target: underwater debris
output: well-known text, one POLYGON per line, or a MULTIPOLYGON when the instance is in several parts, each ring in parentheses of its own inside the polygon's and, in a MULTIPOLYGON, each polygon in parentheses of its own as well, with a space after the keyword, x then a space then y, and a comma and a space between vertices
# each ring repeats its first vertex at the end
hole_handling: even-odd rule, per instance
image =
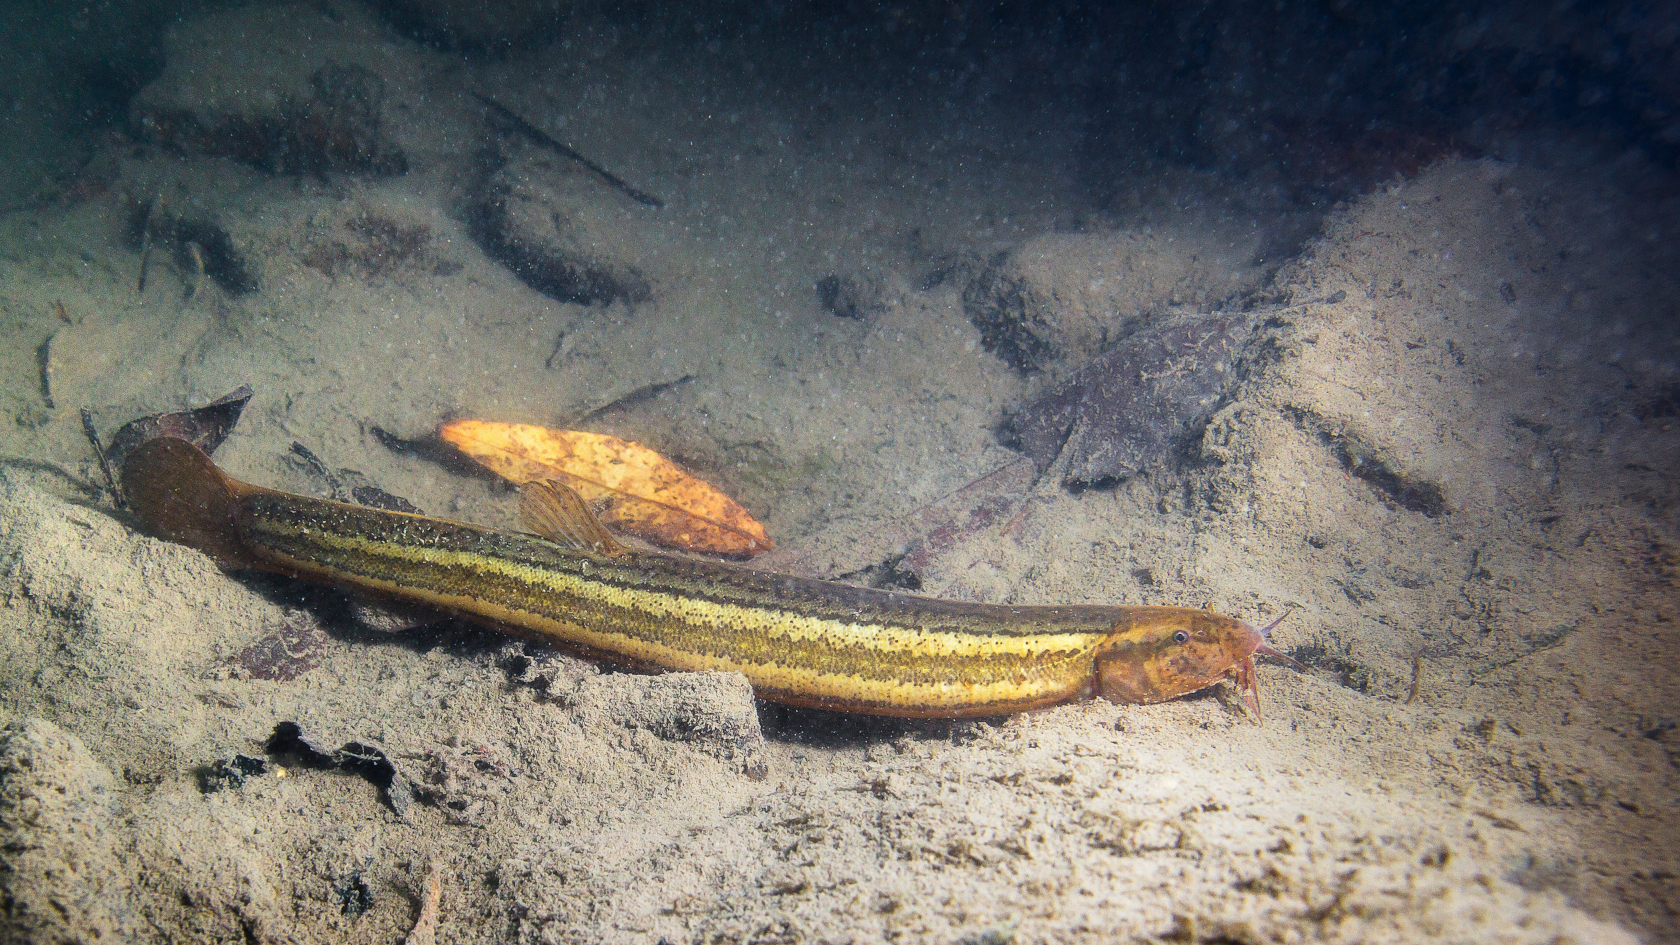
POLYGON ((1311 669, 1319 669, 1331 672, 1337 684, 1362 694, 1369 693, 1378 676, 1376 672, 1363 662, 1353 657, 1353 644, 1344 640, 1338 635, 1332 634, 1327 637, 1317 638, 1289 648, 1286 654, 1298 663, 1311 669))
POLYGON ((1315 434, 1330 449, 1347 472, 1369 485, 1387 501, 1403 509, 1418 512, 1427 517, 1435 517, 1451 511, 1445 490, 1440 484, 1407 471, 1383 451, 1368 443, 1357 431, 1335 423, 1311 411, 1296 407, 1288 411, 1302 428, 1315 434))
POLYGON ((1189 448, 1238 376, 1239 362, 1251 332, 1246 322, 1233 317, 1211 316, 1139 330, 1075 375, 1069 383, 1023 409, 1004 424, 999 440, 1029 456, 1043 473, 1066 457, 1065 486, 1099 485, 1126 479, 1189 448))
POLYGON ((1017 458, 946 493, 907 514, 857 532, 849 531, 841 546, 820 542, 785 547, 754 561, 756 566, 772 570, 807 574, 827 579, 869 584, 878 588, 919 589, 929 572, 937 570, 947 552, 994 528, 1015 536, 1029 512, 1029 502, 1038 473, 1032 461, 1017 458))
POLYGON ((303 612, 295 612, 282 619, 274 629, 232 656, 227 665, 234 674, 242 678, 282 682, 294 680, 316 667, 327 642, 326 635, 313 616, 303 612))
POLYGON ((368 69, 354 64, 327 63, 311 73, 306 86, 295 88, 270 99, 255 100, 251 111, 207 109, 194 97, 166 98, 172 87, 142 91, 134 107, 137 129, 143 137, 171 148, 232 158, 272 173, 323 177, 330 173, 368 173, 387 176, 401 175, 409 169, 406 156, 383 131, 382 118, 386 96, 385 79, 368 69))
POLYGON ((421 908, 415 923, 405 940, 405 945, 433 945, 436 941, 436 934, 441 896, 441 874, 438 860, 434 857, 428 861, 421 894, 421 908))
POLYGON ((264 748, 270 756, 294 756, 306 767, 321 770, 342 770, 361 776, 380 789, 387 803, 398 816, 405 819, 414 798, 411 780, 403 775, 384 750, 371 742, 351 741, 336 749, 324 749, 319 747, 319 741, 308 736, 297 722, 283 720, 276 725, 264 748))
POLYGON ((105 457, 113 468, 120 468, 130 453, 145 443, 159 437, 171 437, 189 441, 210 455, 223 443, 237 423, 244 408, 254 395, 251 387, 243 385, 235 390, 201 407, 141 417, 126 424, 112 437, 105 457))
POLYGON ((114 470, 94 423, 92 411, 84 406, 80 411, 80 417, 84 434, 94 451, 109 493, 112 497, 115 506, 120 509, 126 505, 116 479, 114 470))
POLYGON ((333 890, 342 914, 350 918, 357 918, 370 909, 373 903, 373 891, 359 871, 351 874, 344 882, 333 885, 333 890))
POLYGON ((484 153, 484 171, 469 200, 465 216, 470 234, 485 252, 529 286, 558 301, 577 304, 641 303, 654 301, 653 281, 648 274, 661 252, 648 233, 648 210, 663 207, 662 200, 635 188, 490 98, 473 93, 503 125, 513 128, 524 141, 536 143, 538 152, 526 147, 492 148, 484 153))
POLYGON ((835 273, 818 280, 815 285, 819 303, 828 311, 838 317, 860 320, 869 318, 886 308, 891 302, 891 291, 887 280, 877 274, 861 273, 835 273))
POLYGON ((1173 237, 1145 232, 1126 231, 1110 233, 1047 234, 992 256, 983 270, 962 291, 964 313, 980 332, 983 345, 1021 373, 1071 368, 1111 348, 1166 312, 1188 307, 1207 312, 1224 300, 1258 284, 1262 270, 1249 262, 1247 249, 1183 233, 1173 237))
MULTIPOLYGON (((367 212, 345 222, 342 227, 342 235, 311 246, 300 258, 301 263, 333 279, 342 275, 353 275, 367 281, 387 278, 407 269, 426 269, 430 262, 427 250, 433 240, 432 228, 423 223, 412 223, 374 212, 367 212)), ((428 267, 442 275, 448 267, 441 261, 428 267)))
POLYGON ((228 232, 212 219, 186 216, 175 212, 158 196, 136 202, 128 224, 127 242, 141 257, 136 292, 145 293, 153 249, 167 247, 173 250, 175 266, 187 284, 189 300, 206 276, 230 296, 237 297, 257 291, 259 280, 235 246, 228 232))
POLYGON ((597 422, 618 413, 628 411, 640 405, 654 401, 666 392, 695 380, 695 375, 684 374, 672 380, 649 382, 622 394, 616 394, 597 404, 589 406, 569 421, 567 425, 579 425, 584 423, 597 422))
POLYGON ((580 181, 578 174, 542 174, 540 169, 500 168, 486 175, 471 200, 466 215, 470 233, 484 251, 530 287, 558 301, 577 304, 643 303, 654 300, 653 285, 639 263, 641 254, 634 242, 640 225, 631 209, 602 202, 598 183, 580 181))
POLYGON ((229 758, 221 759, 199 769, 199 786, 202 793, 211 793, 221 790, 241 788, 250 778, 264 775, 268 772, 269 763, 263 759, 236 753, 229 758))
POLYGON ((656 208, 662 208, 665 204, 660 198, 637 189, 569 146, 559 141, 541 130, 524 118, 493 99, 477 92, 471 92, 473 96, 488 108, 492 114, 534 142, 581 165, 597 175, 610 185, 637 203, 656 208))
POLYGON ((112 437, 109 448, 103 447, 93 423, 91 411, 84 408, 82 414, 84 432, 97 453, 103 472, 117 508, 126 508, 126 502, 113 470, 121 468, 129 454, 151 440, 160 437, 172 437, 189 441, 210 454, 228 437, 253 393, 250 386, 243 386, 202 407, 141 417, 126 424, 112 437))
POLYGON ((37 349, 37 356, 41 394, 46 407, 51 410, 56 408, 53 392, 53 378, 56 368, 53 350, 53 343, 57 336, 56 332, 44 340, 37 349))
POLYGON ((747 511, 715 487, 687 473, 648 447, 608 435, 474 420, 454 420, 440 426, 438 437, 511 482, 526 483, 557 478, 579 493, 586 502, 605 506, 599 518, 618 529, 662 546, 721 555, 749 556, 773 549, 773 542, 747 511))

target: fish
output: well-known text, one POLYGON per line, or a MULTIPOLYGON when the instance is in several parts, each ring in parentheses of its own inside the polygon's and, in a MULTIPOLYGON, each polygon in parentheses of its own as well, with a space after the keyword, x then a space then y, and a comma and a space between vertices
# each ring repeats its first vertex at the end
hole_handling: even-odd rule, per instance
POLYGON ((553 479, 523 486, 521 522, 531 533, 513 532, 277 491, 233 479, 192 442, 160 436, 128 454, 121 475, 130 508, 147 533, 200 550, 226 570, 256 568, 411 604, 438 608, 509 633, 554 642, 587 657, 650 671, 720 671, 744 673, 758 698, 780 704, 860 714, 917 718, 998 717, 1094 696, 1118 703, 1159 703, 1232 680, 1258 720, 1257 655, 1292 662, 1266 642, 1269 631, 1207 609, 1173 606, 999 605, 949 600, 765 571, 714 560, 626 547, 602 526, 577 494, 553 479))

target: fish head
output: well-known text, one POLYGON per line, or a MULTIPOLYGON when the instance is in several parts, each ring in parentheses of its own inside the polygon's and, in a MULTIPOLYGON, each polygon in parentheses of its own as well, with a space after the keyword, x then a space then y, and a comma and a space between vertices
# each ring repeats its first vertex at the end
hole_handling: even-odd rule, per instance
POLYGON ((1159 607, 1138 609, 1138 615, 1120 622, 1096 654, 1096 692, 1115 703, 1152 703, 1173 699, 1214 685, 1225 679, 1233 679, 1244 693, 1246 702, 1258 717, 1259 709, 1253 657, 1260 654, 1291 662, 1267 643, 1267 635, 1277 622, 1259 630, 1242 620, 1195 608, 1159 607))

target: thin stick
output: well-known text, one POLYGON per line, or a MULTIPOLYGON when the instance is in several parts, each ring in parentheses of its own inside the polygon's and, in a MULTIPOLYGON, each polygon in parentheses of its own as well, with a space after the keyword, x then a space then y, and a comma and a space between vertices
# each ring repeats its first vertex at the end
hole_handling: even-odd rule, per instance
POLYGON ((553 370, 556 361, 560 356, 566 335, 562 329, 558 334, 551 353, 545 361, 544 366, 546 370, 553 370))
POLYGON ((1412 663, 1412 675, 1409 692, 1403 704, 1410 705, 1417 700, 1420 690, 1422 675, 1422 661, 1421 656, 1414 656, 1412 663))
POLYGON ((56 366, 53 354, 53 342, 56 337, 56 333, 47 338, 39 347, 37 353, 40 375, 41 390, 47 409, 56 409, 53 393, 52 381, 56 366))
POLYGON ((149 265, 154 239, 154 230, 153 221, 160 195, 154 197, 147 203, 145 214, 141 224, 141 255, 137 285, 137 292, 143 296, 147 282, 149 265))
POLYGON ((341 502, 351 502, 351 496, 340 480, 322 460, 300 442, 294 440, 290 448, 291 455, 298 457, 310 470, 326 481, 335 499, 341 502))
POLYGON ((84 433, 94 450, 109 492, 117 509, 126 508, 126 499, 118 486, 104 446, 95 427, 91 410, 85 407, 79 409, 84 433))
POLYGON ((601 177, 609 184, 636 202, 661 209, 665 204, 660 198, 637 189, 573 149, 544 132, 519 115, 489 97, 476 92, 470 93, 494 113, 505 120, 534 141, 581 164, 601 177))
POLYGON ((144 295, 147 280, 152 247, 152 238, 149 231, 143 235, 137 287, 137 293, 144 295))
POLYGON ((185 300, 189 302, 193 299, 206 276, 206 265, 203 252, 198 243, 190 240, 186 245, 186 250, 193 267, 193 278, 186 291, 185 300))
POLYGON ((421 909, 414 926, 405 940, 405 945, 435 945, 441 894, 441 876, 438 861, 434 858, 428 863, 421 900, 421 909))

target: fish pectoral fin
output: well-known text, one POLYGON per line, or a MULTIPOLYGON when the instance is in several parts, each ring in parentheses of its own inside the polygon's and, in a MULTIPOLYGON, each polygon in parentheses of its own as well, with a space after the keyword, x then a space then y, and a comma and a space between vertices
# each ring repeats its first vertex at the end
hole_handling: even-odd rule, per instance
POLYGON ((521 523, 534 534, 567 548, 598 555, 617 556, 625 554, 629 550, 605 529, 578 493, 557 479, 545 479, 526 483, 522 486, 521 523))

